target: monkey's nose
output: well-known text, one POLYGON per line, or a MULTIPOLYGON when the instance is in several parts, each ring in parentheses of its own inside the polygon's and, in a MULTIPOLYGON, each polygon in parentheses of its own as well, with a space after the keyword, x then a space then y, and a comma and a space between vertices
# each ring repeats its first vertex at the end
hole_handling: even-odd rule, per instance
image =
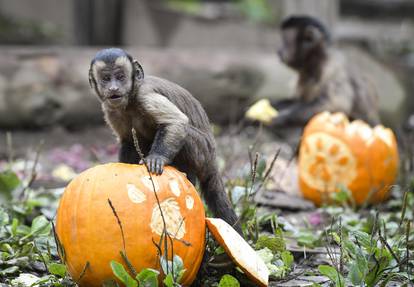
POLYGON ((117 92, 119 90, 118 86, 110 86, 109 89, 109 91, 113 92, 117 92))

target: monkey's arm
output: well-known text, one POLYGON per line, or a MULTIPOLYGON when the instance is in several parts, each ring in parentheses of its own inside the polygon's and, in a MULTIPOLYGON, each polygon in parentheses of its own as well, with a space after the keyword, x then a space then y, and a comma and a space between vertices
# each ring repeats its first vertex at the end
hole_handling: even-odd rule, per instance
POLYGON ((305 125, 311 117, 319 112, 321 112, 327 108, 323 101, 315 100, 311 102, 297 102, 286 108, 279 110, 279 113, 276 118, 272 122, 272 126, 297 125, 305 125))
POLYGON ((164 165, 171 163, 184 144, 184 140, 188 134, 189 122, 188 118, 177 106, 167 99, 167 97, 157 93, 149 93, 142 97, 142 104, 145 110, 151 117, 157 126, 157 130, 151 148, 147 157, 146 156, 147 165, 151 172, 158 174, 162 173, 164 165))
POLYGON ((123 163, 138 164, 140 160, 138 154, 132 141, 125 140, 121 140, 121 145, 119 153, 119 161, 123 163))
POLYGON ((349 116, 352 109, 355 96, 351 87, 348 83, 342 83, 338 81, 334 81, 327 85, 322 94, 317 98, 309 102, 300 100, 293 103, 287 107, 280 110, 278 116, 272 121, 272 126, 278 127, 286 125, 304 125, 316 114, 324 111, 337 112, 342 112, 349 116))

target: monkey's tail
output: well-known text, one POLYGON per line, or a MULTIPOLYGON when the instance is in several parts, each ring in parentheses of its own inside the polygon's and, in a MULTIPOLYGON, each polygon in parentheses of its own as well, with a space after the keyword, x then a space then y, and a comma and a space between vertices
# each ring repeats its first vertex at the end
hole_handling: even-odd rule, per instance
POLYGON ((217 167, 211 168, 208 176, 201 177, 200 184, 203 195, 208 206, 213 212, 214 216, 218 217, 222 219, 232 226, 238 233, 242 235, 241 225, 237 216, 225 191, 224 184, 218 171, 217 167))

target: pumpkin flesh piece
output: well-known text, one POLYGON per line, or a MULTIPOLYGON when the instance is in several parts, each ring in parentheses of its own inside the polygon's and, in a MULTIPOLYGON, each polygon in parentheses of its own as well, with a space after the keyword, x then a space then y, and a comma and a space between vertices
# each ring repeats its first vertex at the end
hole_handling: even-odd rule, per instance
POLYGON ((263 261, 243 238, 227 223, 223 220, 218 218, 207 218, 206 221, 208 229, 219 244, 224 248, 226 252, 233 260, 245 273, 245 274, 259 286, 268 286, 269 270, 263 261))

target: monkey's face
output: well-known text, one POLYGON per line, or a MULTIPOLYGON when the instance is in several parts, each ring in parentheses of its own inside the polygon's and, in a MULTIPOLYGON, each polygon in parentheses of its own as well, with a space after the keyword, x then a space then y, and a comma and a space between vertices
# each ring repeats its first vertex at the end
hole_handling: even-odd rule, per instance
POLYGON ((106 63, 103 61, 96 61, 92 67, 93 76, 96 83, 96 87, 100 100, 106 105, 113 108, 125 107, 128 102, 128 98, 132 88, 133 80, 132 82, 133 73, 132 62, 126 57, 120 57, 111 63, 106 63))
POLYGON ((298 27, 294 27, 288 28, 282 30, 282 45, 278 51, 278 54, 282 62, 294 69, 298 70, 305 66, 309 63, 309 59, 319 51, 324 48, 324 40, 323 36, 320 31, 310 26, 302 28, 298 27))

